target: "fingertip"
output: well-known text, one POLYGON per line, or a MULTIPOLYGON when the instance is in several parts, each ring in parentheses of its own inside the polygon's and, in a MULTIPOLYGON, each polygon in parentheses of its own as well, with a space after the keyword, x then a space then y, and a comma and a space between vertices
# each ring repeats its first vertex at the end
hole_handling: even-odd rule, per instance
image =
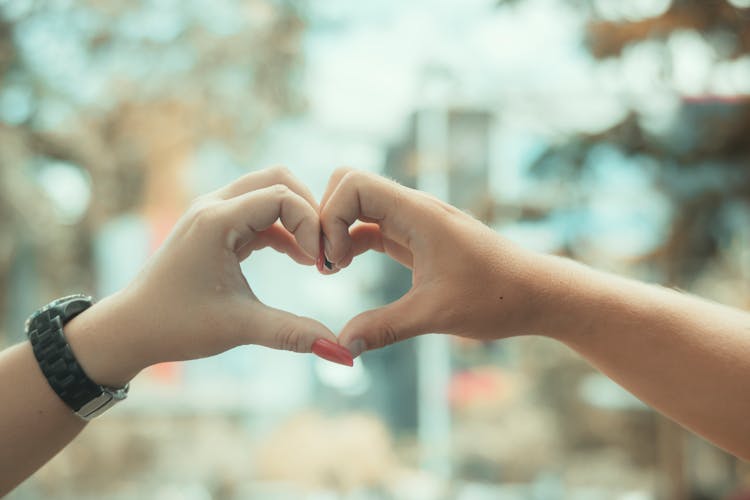
POLYGON ((363 331, 358 328, 352 328, 355 317, 349 320, 349 321, 342 329, 337 338, 337 342, 348 350, 355 358, 366 350, 366 343, 363 337, 363 331))
POLYGON ((325 266, 330 270, 332 268, 332 264, 331 257, 333 254, 333 248, 330 241, 324 233, 322 236, 321 245, 322 255, 324 260, 324 264, 329 264, 325 266))
POLYGON ((314 265, 316 261, 315 257, 310 255, 305 249, 298 245, 284 252, 292 258, 296 263, 307 266, 314 265))
POLYGON ((349 267, 353 261, 354 256, 350 254, 339 262, 335 267, 336 271, 349 267))
POLYGON ((349 341, 345 344, 345 348, 350 352, 353 358, 357 358, 359 356, 365 351, 367 350, 366 344, 364 340, 360 338, 349 341))
POLYGON ((312 266, 316 263, 315 259, 305 254, 305 255, 300 257, 299 259, 295 259, 295 261, 299 264, 308 266, 312 266))
POLYGON ((309 234, 301 235, 295 235, 298 243, 300 247, 313 264, 316 262, 320 254, 319 250, 318 239, 319 230, 313 231, 311 230, 309 234))
POLYGON ((350 235, 349 237, 348 228, 337 228, 330 232, 324 234, 324 240, 323 253, 324 261, 323 263, 325 268, 325 261, 328 261, 331 270, 336 268, 339 264, 349 253, 352 245, 350 235))
POLYGON ((326 257, 325 250, 325 236, 321 233, 319 240, 319 250, 318 255, 316 259, 316 266, 320 274, 326 275, 335 273, 337 269, 331 261, 326 257))
POLYGON ((337 343, 324 338, 318 338, 312 345, 312 353, 321 358, 329 361, 347 366, 353 366, 353 359, 354 357, 351 352, 344 347, 337 343))
POLYGON ((342 219, 324 210, 320 219, 320 223, 322 238, 322 247, 325 258, 334 265, 347 255, 352 245, 351 238, 349 231, 349 223, 342 219))
POLYGON ((322 323, 312 318, 304 316, 296 316, 290 313, 283 312, 290 318, 294 325, 293 330, 299 332, 297 338, 297 342, 286 342, 289 344, 296 344, 295 348, 290 350, 302 353, 308 353, 312 352, 313 346, 318 339, 325 339, 330 342, 337 343, 337 337, 329 328, 322 323))
POLYGON ((341 270, 336 266, 335 265, 330 269, 326 268, 328 267, 323 266, 320 269, 320 273, 325 276, 330 276, 338 273, 341 270))
POLYGON ((284 249, 283 253, 287 254, 290 257, 297 263, 303 265, 309 266, 315 264, 316 260, 314 257, 309 255, 307 251, 302 248, 302 247, 298 245, 288 249, 284 249))

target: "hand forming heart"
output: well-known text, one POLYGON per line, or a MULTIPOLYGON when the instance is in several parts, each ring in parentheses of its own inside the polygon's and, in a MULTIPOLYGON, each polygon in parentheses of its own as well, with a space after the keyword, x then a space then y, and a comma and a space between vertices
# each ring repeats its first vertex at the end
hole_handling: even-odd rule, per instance
POLYGON ((197 199, 175 227, 165 243, 128 287, 103 301, 89 315, 117 330, 126 317, 127 334, 115 336, 121 369, 109 382, 114 386, 130 379, 143 368, 158 362, 206 357, 242 344, 256 344, 299 352, 311 352, 343 364, 352 363, 345 346, 354 356, 419 334, 434 332, 458 334, 480 338, 494 338, 520 333, 529 326, 528 300, 531 280, 525 278, 534 255, 515 247, 471 217, 433 197, 371 174, 342 169, 333 173, 320 207, 310 192, 285 168, 273 168, 249 174, 223 188, 197 199), (313 265, 323 250, 331 268, 317 267, 326 275, 347 267, 357 255, 371 249, 384 252, 413 271, 413 287, 405 296, 391 304, 356 316, 344 327, 339 338, 320 322, 269 307, 259 301, 241 272, 240 263, 254 251, 269 246, 302 264, 313 265))

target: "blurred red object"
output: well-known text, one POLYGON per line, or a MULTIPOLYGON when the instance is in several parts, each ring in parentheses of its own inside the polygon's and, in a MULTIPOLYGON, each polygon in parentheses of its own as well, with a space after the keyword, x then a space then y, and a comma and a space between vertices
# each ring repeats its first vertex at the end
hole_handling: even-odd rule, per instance
POLYGON ((509 397, 513 384, 509 377, 501 370, 495 367, 479 367, 474 369, 456 373, 451 379, 448 389, 448 396, 450 404, 455 408, 461 408, 488 401, 501 402, 509 397))

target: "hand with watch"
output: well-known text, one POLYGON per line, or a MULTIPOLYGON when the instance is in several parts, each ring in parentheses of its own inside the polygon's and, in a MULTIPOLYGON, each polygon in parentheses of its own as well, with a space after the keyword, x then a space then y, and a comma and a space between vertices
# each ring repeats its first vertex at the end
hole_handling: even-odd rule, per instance
POLYGON ((240 263, 259 248, 270 247, 309 267, 314 265, 320 253, 320 229, 317 203, 310 192, 285 168, 273 168, 251 173, 216 191, 198 198, 176 225, 167 240, 126 288, 94 304, 90 297, 76 295, 56 300, 33 314, 25 325, 29 341, 0 352, 0 396, 5 402, 0 421, 0 497, 7 493, 65 446, 91 420, 126 397, 130 380, 146 367, 161 362, 195 359, 214 355, 240 345, 251 344, 317 355, 349 366, 353 358, 337 341, 336 336, 320 322, 267 306, 258 300, 240 269, 240 263))

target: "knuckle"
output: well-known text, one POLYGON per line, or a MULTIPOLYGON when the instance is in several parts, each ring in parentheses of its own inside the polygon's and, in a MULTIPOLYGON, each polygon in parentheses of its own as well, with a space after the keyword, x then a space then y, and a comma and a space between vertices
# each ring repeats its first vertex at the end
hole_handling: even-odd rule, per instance
POLYGON ((294 177, 291 171, 288 167, 281 165, 276 165, 278 166, 271 167, 270 170, 272 177, 277 180, 286 181, 294 177))
POLYGON ((347 175, 349 173, 354 171, 355 170, 350 167, 339 167, 334 170, 332 177, 341 179, 347 175))
POLYGON ((270 187, 273 194, 278 197, 282 198, 290 195, 291 191, 289 187, 284 184, 275 184, 270 187))
POLYGON ((400 340, 400 336, 391 319, 380 316, 370 316, 368 313, 361 316, 356 324, 355 330, 365 332, 371 332, 371 340, 367 343, 373 348, 382 348, 394 344, 400 340))
POLYGON ((292 232, 296 232, 299 228, 308 227, 316 227, 318 224, 318 220, 310 214, 306 213, 300 218, 296 226, 292 232))
POLYGON ((278 347, 280 349, 295 352, 302 352, 302 335, 299 329, 290 321, 284 321, 280 327, 277 335, 278 347))
POLYGON ((401 190, 394 190, 391 194, 390 203, 393 208, 394 212, 398 213, 408 201, 404 194, 401 190))
POLYGON ((190 208, 199 207, 210 203, 215 199, 209 194, 205 194, 194 197, 190 204, 190 208))
POLYGON ((399 336, 397 331, 390 322, 387 321, 382 324, 380 331, 380 343, 382 347, 383 347, 397 343, 399 340, 399 336))
POLYGON ((193 199, 190 204, 185 214, 191 219, 195 218, 206 210, 210 209, 211 206, 217 203, 217 200, 208 195, 202 195, 193 199))
POLYGON ((444 215, 452 217, 465 217, 468 215, 466 213, 455 207, 432 195, 428 195, 424 197, 431 210, 442 213, 444 215))
POLYGON ((365 175, 363 172, 358 171, 350 169, 342 178, 340 184, 349 187, 358 185, 365 175))
POLYGON ((240 189, 244 186, 250 184, 255 180, 257 180, 259 174, 256 170, 256 172, 252 172, 246 173, 242 175, 229 185, 236 190, 240 189))
POLYGON ((189 216, 193 224, 197 226, 201 226, 214 223, 218 217, 219 205, 208 201, 203 201, 199 203, 194 203, 189 212, 189 216))
MULTIPOLYGON (((337 206, 326 206, 321 211, 319 215, 319 219, 325 230, 331 231, 335 233, 339 233, 340 227, 338 226, 348 225, 340 216, 341 208, 337 206)), ((338 237, 338 234, 326 234, 329 236, 338 237)))

